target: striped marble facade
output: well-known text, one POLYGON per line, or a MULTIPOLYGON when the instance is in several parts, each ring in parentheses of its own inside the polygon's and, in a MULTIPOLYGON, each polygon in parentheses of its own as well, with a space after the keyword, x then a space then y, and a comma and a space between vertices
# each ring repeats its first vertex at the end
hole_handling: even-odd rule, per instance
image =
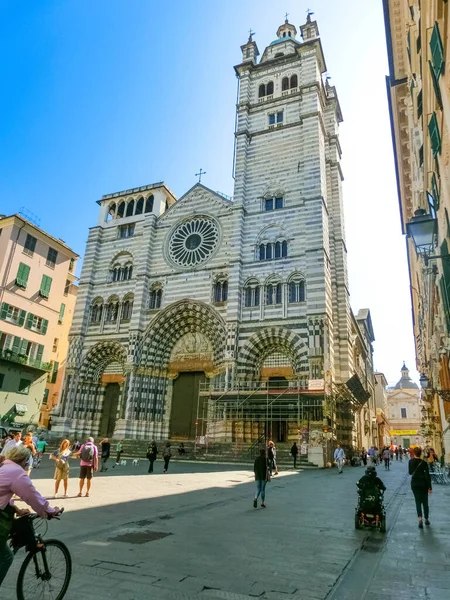
POLYGON ((115 436, 136 438, 167 437, 169 430, 173 381, 180 369, 174 353, 175 345, 195 333, 206 339, 202 352, 193 347, 191 370, 203 370, 210 379, 231 387, 237 379, 259 379, 261 367, 270 369, 269 356, 291 366, 291 378, 343 382, 351 374, 350 322, 338 128, 342 119, 335 88, 323 80, 325 65, 316 23, 309 21, 302 29, 304 42, 297 42, 291 24, 279 27, 277 41, 266 48, 260 62, 256 63, 257 47, 252 39, 242 47, 244 61, 235 68, 240 83, 237 110, 234 201, 198 183, 177 201, 164 182, 101 197, 99 223, 90 229, 71 334, 71 340, 63 400, 54 421, 61 431, 97 434, 103 408, 105 382, 113 380, 121 383, 115 436), (182 268, 171 261, 167 247, 174 229, 194 216, 213 219, 219 231, 218 246, 208 260, 197 267, 182 268), (260 260, 260 245, 274 244, 279 240, 287 241, 287 257, 260 260), (305 299, 291 303, 291 281, 304 281, 305 299), (255 306, 245 306, 246 286, 259 287, 259 300, 255 306), (213 288, 218 281, 227 282, 228 294, 226 301, 217 301, 213 288), (267 303, 267 288, 278 285, 281 302, 267 303), (266 198, 283 198, 283 209, 265 210, 266 198), (114 281, 114 271, 132 266, 132 277, 114 281), (259 97, 260 86, 273 82, 273 94, 259 97), (152 212, 136 214, 136 205, 145 206, 152 200, 152 212), (283 112, 283 122, 270 125, 270 114, 283 112), (284 78, 298 82, 293 89, 282 90, 284 78), (116 214, 122 201, 126 202, 119 219, 116 214), (294 37, 289 39, 281 37, 289 28, 294 37), (160 306, 155 306, 155 293, 160 294, 160 306))

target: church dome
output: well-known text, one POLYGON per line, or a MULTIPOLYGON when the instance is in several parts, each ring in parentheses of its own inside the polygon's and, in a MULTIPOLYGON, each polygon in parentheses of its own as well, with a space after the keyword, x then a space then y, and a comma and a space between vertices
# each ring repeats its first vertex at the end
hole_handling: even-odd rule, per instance
POLYGON ((409 374, 409 370, 404 363, 401 369, 401 376, 400 380, 396 384, 394 389, 419 389, 419 386, 410 378, 409 374))

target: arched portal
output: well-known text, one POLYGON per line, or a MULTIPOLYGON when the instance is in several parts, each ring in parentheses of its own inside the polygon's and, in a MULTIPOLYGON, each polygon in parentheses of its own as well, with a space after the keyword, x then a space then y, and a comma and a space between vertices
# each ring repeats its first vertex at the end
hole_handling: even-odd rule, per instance
POLYGON ((293 377, 298 376, 301 372, 308 373, 308 353, 307 348, 298 334, 291 330, 281 327, 271 327, 262 329, 249 338, 239 353, 238 362, 238 373, 241 377, 250 378, 259 378, 261 375, 261 369, 269 366, 268 363, 272 357, 279 360, 279 364, 273 364, 274 367, 284 368, 289 366, 290 362, 293 377))

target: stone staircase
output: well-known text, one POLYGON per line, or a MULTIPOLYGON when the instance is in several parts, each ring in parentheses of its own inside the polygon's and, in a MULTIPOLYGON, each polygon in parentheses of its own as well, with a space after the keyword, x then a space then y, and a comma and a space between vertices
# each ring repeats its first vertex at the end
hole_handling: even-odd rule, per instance
MULTIPOLYGON (((252 465, 259 451, 259 445, 251 446, 247 443, 229 443, 211 444, 206 448, 191 441, 184 441, 185 455, 178 455, 179 440, 171 440, 172 460, 181 461, 185 460, 192 461, 252 465)), ((148 442, 137 440, 127 440, 123 441, 124 448, 122 458, 127 459, 137 458, 146 460, 148 442)), ((289 453, 292 443, 278 443, 277 448, 277 463, 279 467, 287 468, 293 466, 293 460, 289 453)), ((297 468, 310 469, 319 468, 314 464, 308 461, 306 456, 299 456, 297 460, 297 468)), ((157 441, 158 451, 158 458, 162 457, 165 441, 157 441)), ((117 442, 113 440, 111 444, 112 449, 111 456, 114 457, 114 449, 117 442)))

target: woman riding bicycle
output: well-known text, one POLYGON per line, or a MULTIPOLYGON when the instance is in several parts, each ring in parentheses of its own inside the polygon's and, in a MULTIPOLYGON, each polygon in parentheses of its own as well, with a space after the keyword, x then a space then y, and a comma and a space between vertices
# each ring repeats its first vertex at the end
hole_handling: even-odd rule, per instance
POLYGON ((13 554, 8 544, 8 539, 12 528, 14 516, 23 516, 29 513, 29 509, 18 509, 12 501, 14 493, 32 507, 39 516, 45 519, 50 518, 60 512, 59 507, 51 507, 46 499, 40 495, 32 483, 26 472, 31 453, 25 446, 21 445, 7 449, 4 459, 0 464, 0 585, 1 585, 13 561, 13 554))

